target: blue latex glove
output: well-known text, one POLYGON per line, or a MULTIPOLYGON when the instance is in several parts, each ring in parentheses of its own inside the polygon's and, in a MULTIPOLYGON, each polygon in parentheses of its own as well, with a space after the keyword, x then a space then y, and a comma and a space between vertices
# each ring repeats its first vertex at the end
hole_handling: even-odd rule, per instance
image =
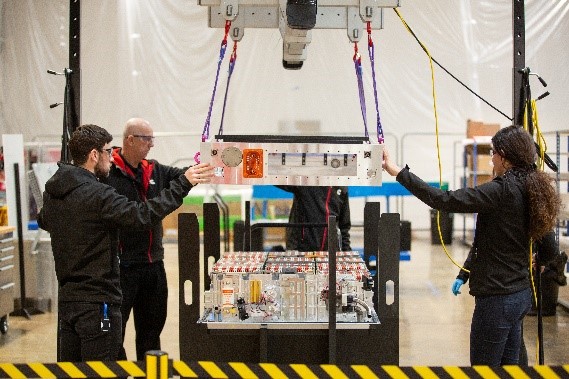
POLYGON ((461 279, 456 279, 453 284, 452 287, 452 293, 456 296, 459 294, 461 294, 460 289, 460 288, 464 283, 465 282, 461 279))

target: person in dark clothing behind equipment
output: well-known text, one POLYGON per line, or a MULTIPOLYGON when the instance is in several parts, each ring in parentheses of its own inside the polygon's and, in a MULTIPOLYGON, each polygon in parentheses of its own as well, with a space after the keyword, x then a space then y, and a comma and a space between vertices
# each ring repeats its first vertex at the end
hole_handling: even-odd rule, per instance
MULTIPOLYGON (((349 231, 351 227, 348 191, 347 187, 298 186, 276 186, 294 194, 293 201, 289 217, 289 223, 327 223, 329 216, 336 216, 340 233, 339 240, 339 248, 343 251, 351 251, 349 231)), ((288 227, 286 233, 286 240, 287 250, 308 251, 323 251, 328 250, 328 228, 318 227, 288 227)))
MULTIPOLYGON (((475 297, 475 307, 472 319, 470 338, 470 361, 472 365, 486 365, 495 366, 519 363, 522 320, 531 307, 531 296, 529 268, 530 262, 530 239, 540 241, 555 225, 561 202, 549 176, 536 168, 536 149, 532 138, 522 127, 510 126, 498 131, 492 138, 492 160, 496 177, 492 181, 473 188, 465 188, 453 191, 445 191, 432 187, 410 172, 408 165, 402 169, 391 161, 388 150, 384 149, 383 169, 419 199, 433 208, 448 212, 478 213, 472 256, 470 263, 470 294, 475 297)), ((539 256, 542 264, 554 257, 539 256)))
POLYGON ((57 356, 58 361, 116 361, 122 341, 122 326, 120 306, 122 300, 119 273, 118 238, 119 227, 137 229, 149 228, 178 207, 191 188, 199 183, 208 183, 213 175, 213 168, 207 164, 194 166, 171 182, 169 188, 161 192, 159 196, 141 203, 129 201, 127 197, 120 195, 111 187, 97 180, 108 175, 112 160, 110 143, 113 137, 104 129, 95 125, 84 125, 75 130, 69 142, 69 148, 74 164, 60 163, 57 172, 46 182, 43 205, 38 218, 39 226, 50 233, 56 273, 59 286, 58 296, 59 350, 57 356))
MULTIPOLYGON (((151 229, 142 231, 125 228, 120 229, 120 250, 121 286, 123 293, 122 312, 123 346, 126 326, 132 310, 134 320, 137 361, 144 360, 146 351, 161 349, 160 336, 166 321, 168 288, 164 265, 163 230, 162 223, 155 223, 151 229)), ((155 160, 146 160, 147 155, 154 144, 153 130, 148 121, 140 118, 132 118, 127 121, 124 128, 122 148, 113 148, 113 164, 108 177, 105 182, 116 189, 118 193, 125 196, 132 201, 142 202, 155 197, 165 188, 169 188, 171 181, 183 174, 183 169, 163 165, 155 160)), ((118 358, 127 360, 124 345, 118 358)))

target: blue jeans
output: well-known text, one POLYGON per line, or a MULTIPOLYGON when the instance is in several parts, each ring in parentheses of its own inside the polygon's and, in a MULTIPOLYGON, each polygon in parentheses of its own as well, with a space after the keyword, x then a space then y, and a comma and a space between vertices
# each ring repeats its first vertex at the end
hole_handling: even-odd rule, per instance
POLYGON ((475 307, 472 320, 470 338, 470 357, 471 365, 487 365, 491 366, 510 365, 515 365, 519 363, 519 357, 522 334, 522 321, 527 312, 531 309, 531 290, 528 288, 513 294, 482 297, 475 297, 475 307))

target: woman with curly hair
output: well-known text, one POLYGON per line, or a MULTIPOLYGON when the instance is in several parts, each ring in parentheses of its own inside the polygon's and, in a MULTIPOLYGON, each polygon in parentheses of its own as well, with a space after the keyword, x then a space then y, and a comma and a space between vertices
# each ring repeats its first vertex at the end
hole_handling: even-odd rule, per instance
MULTIPOLYGON (((555 225, 561 202, 550 177, 538 169, 535 163, 537 156, 533 138, 522 127, 510 126, 498 131, 492 139, 492 159, 495 177, 492 181, 472 188, 465 188, 453 191, 444 191, 430 186, 411 172, 408 166, 402 169, 391 161, 388 151, 384 148, 383 168, 414 195, 430 207, 446 212, 465 213, 478 213, 470 267, 470 294, 475 297, 475 307, 472 319, 470 338, 470 360, 472 365, 486 365, 495 366, 519 363, 519 354, 521 343, 521 327, 523 318, 531 308, 532 300, 530 277, 530 242, 542 239, 555 225)), ((542 265, 554 257, 540 256, 542 265)))

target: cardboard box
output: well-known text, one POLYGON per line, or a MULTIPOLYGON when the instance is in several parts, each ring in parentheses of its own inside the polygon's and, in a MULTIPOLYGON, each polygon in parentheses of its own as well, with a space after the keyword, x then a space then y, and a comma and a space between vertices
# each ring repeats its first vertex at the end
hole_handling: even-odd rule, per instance
POLYGON ((500 124, 491 123, 487 124, 479 121, 470 120, 470 118, 467 122, 467 127, 466 138, 472 138, 476 136, 493 136, 500 128, 500 124))
POLYGON ((476 181, 474 184, 474 175, 472 174, 470 175, 469 175, 467 183, 468 187, 474 187, 474 185, 478 186, 479 185, 489 182, 493 179, 493 175, 484 175, 482 174, 476 175, 476 181))
POLYGON ((474 171, 479 175, 477 176, 484 175, 491 175, 493 172, 493 166, 491 161, 492 157, 488 154, 477 154, 475 160, 473 155, 468 155, 468 166, 469 170, 474 171), (476 161, 476 167, 474 164, 476 161))

